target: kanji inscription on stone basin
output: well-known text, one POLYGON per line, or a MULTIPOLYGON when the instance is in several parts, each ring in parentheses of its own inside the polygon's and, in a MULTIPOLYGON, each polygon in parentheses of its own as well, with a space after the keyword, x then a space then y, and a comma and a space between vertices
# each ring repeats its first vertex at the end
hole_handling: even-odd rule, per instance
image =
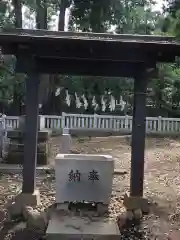
POLYGON ((77 154, 57 154, 55 161, 56 188, 56 202, 59 203, 77 201, 97 202, 101 202, 107 204, 109 203, 111 197, 113 176, 114 168, 114 162, 112 156, 106 155, 77 154))

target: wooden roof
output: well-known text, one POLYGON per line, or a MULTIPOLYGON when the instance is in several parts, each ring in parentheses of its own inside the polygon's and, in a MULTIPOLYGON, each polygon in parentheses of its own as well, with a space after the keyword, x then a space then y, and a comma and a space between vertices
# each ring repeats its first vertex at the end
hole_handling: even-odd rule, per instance
MULTIPOLYGON (((94 64, 102 64, 106 67, 110 66, 113 67, 113 71, 120 63, 123 69, 128 62, 132 68, 136 68, 136 64, 145 64, 149 67, 153 66, 158 62, 174 62, 176 56, 180 56, 180 44, 176 42, 174 37, 159 36, 137 35, 100 34, 94 33, 61 32, 42 30, 4 29, 0 34, 0 45, 4 54, 15 54, 16 56, 23 55, 36 57, 40 67, 40 63, 40 61, 45 68, 38 71, 46 71, 50 64, 59 65, 61 64, 61 72, 65 67, 68 71, 66 65, 71 65, 75 63, 76 67, 80 66, 85 68, 94 67, 94 64), (133 63, 135 67, 131 66, 133 63)), ((56 72, 54 65, 49 72, 56 72)), ((81 74, 81 70, 77 73, 77 74, 81 74)), ((128 67, 127 65, 126 70, 127 72, 128 67)))

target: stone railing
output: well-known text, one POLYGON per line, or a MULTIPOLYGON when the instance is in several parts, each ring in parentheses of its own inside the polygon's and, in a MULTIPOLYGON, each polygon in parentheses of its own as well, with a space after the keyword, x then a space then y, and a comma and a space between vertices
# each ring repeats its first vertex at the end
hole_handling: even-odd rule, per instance
MULTIPOLYGON (((132 131, 132 116, 122 116, 104 115, 72 114, 63 113, 62 116, 44 115, 40 117, 44 119, 41 121, 45 127, 45 128, 53 130, 59 130, 66 127, 73 130, 87 130, 110 131, 116 132, 127 131, 132 131)), ((180 132, 180 118, 175 118, 153 117, 146 117, 146 133, 176 133, 180 132)), ((13 129, 19 127, 19 117, 7 116, 3 119, 0 119, 1 122, 3 122, 2 126, 6 129, 13 129)))

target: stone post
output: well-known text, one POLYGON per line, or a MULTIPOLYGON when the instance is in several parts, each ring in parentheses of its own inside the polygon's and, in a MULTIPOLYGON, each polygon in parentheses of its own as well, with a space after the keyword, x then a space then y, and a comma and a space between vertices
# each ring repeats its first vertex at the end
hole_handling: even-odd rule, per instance
POLYGON ((63 131, 61 139, 61 148, 60 152, 65 154, 66 153, 70 153, 72 142, 71 135, 69 133, 69 129, 67 128, 63 128, 63 131))

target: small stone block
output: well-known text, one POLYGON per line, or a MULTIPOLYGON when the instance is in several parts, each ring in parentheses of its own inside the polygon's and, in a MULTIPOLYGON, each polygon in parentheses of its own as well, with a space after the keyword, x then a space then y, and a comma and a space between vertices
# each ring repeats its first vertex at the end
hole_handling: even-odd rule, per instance
POLYGON ((101 215, 103 215, 107 213, 108 211, 108 205, 106 204, 98 203, 97 206, 97 213, 101 215))
POLYGON ((56 209, 57 207, 57 210, 69 211, 69 204, 67 203, 58 203, 56 209))
POLYGON ((142 217, 143 216, 142 211, 141 209, 137 209, 135 210, 134 211, 134 215, 135 219, 140 220, 142 217))
POLYGON ((55 163, 56 189, 56 203, 73 202, 84 202, 82 201, 98 203, 109 204, 111 197, 113 177, 114 167, 114 162, 112 156, 106 155, 80 154, 59 154, 56 156, 55 163))
MULTIPOLYGON (((14 141, 23 141, 24 139, 25 132, 22 130, 14 129, 16 130, 13 130, 7 131, 7 138, 8 138, 14 141)), ((52 130, 48 129, 44 130, 38 131, 38 143, 41 142, 43 142, 48 141, 52 133, 52 130)))
POLYGON ((47 214, 44 212, 39 213, 37 210, 32 210, 34 211, 30 211, 28 216, 27 223, 27 229, 34 231, 39 231, 37 232, 45 233, 46 229, 47 229, 48 221, 47 214))
MULTIPOLYGON (((8 155, 7 153, 7 159, 6 157, 7 164, 23 164, 24 160, 24 152, 9 151, 8 155)), ((44 165, 48 164, 48 159, 49 161, 48 154, 46 153, 37 153, 37 165, 44 165)))
POLYGON ((8 208, 8 218, 9 220, 13 220, 21 216, 22 214, 22 204, 19 204, 15 202, 13 202, 8 206, 7 210, 8 208))
POLYGON ((47 238, 47 240, 60 240, 58 239, 65 240, 90 240, 94 239, 99 240, 110 240, 108 239, 115 240, 119 240, 120 238, 120 232, 118 226, 115 222, 111 222, 107 219, 103 218, 97 218, 95 221, 91 220, 87 217, 82 217, 84 218, 79 217, 65 216, 59 215, 56 213, 54 213, 51 218, 46 232, 47 238))
POLYGON ((123 203, 127 210, 131 210, 133 211, 137 209, 141 209, 143 213, 148 212, 149 208, 149 203, 147 199, 140 197, 131 197, 131 196, 129 197, 125 195, 124 200, 124 202, 123 203))
POLYGON ((124 212, 120 214, 117 218, 117 223, 120 230, 126 225, 127 219, 127 212, 124 212))
POLYGON ((62 130, 62 134, 69 134, 69 128, 63 128, 62 130))
POLYGON ((128 210, 126 214, 127 218, 127 220, 132 221, 134 219, 134 215, 133 212, 128 210))
POLYGON ((23 193, 23 192, 21 193, 17 196, 16 197, 15 202, 22 205, 22 207, 25 206, 38 206, 40 203, 40 195, 39 190, 35 190, 33 194, 27 193, 23 193))

